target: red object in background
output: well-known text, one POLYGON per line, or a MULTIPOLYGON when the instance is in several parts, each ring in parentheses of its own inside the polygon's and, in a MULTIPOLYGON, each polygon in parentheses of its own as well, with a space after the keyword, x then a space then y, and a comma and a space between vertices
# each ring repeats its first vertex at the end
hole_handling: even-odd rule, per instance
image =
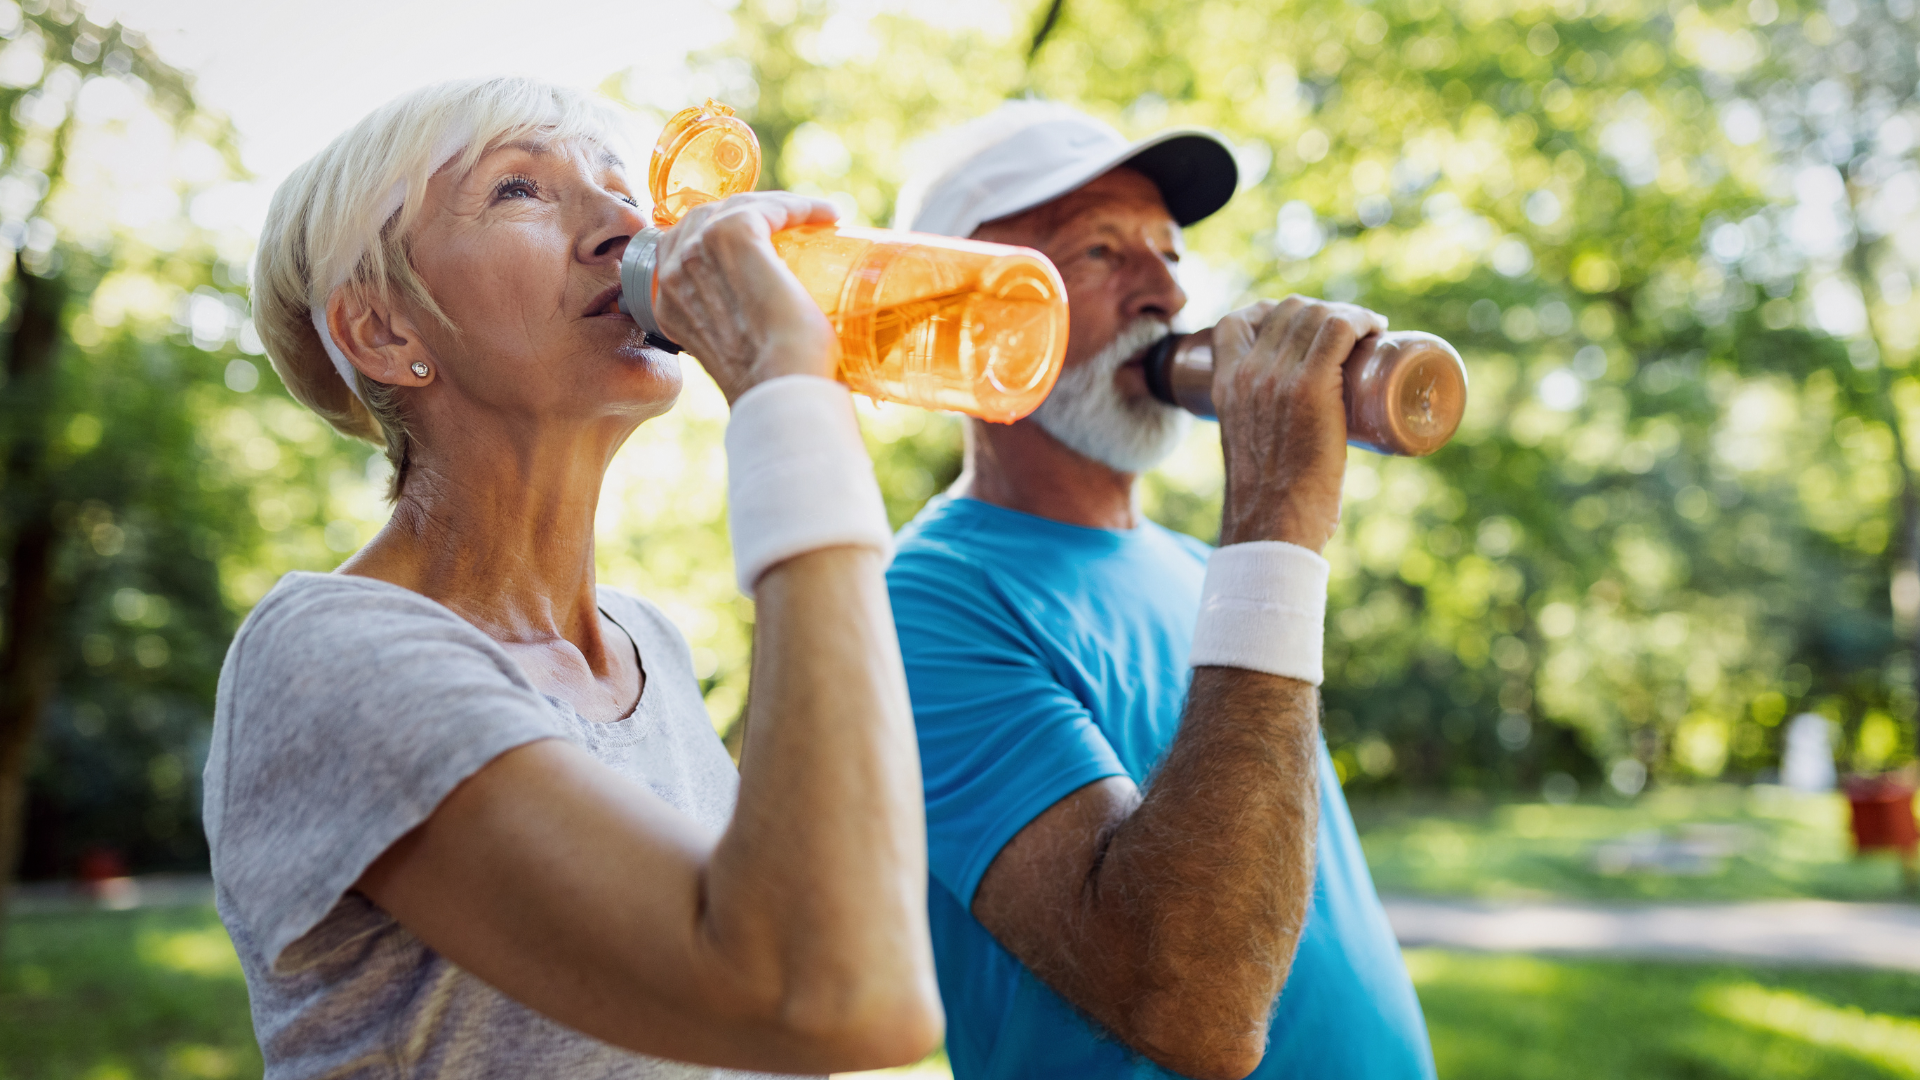
POLYGON ((138 884, 129 874, 129 869, 123 855, 117 849, 101 846, 87 849, 80 857, 77 868, 81 891, 103 907, 114 911, 137 906, 140 898, 138 884))
POLYGON ((115 849, 103 847, 94 847, 86 850, 78 860, 77 873, 81 882, 92 885, 109 880, 128 876, 128 869, 124 857, 115 849))
POLYGON ((1915 791, 1913 783, 1898 774, 1876 777, 1848 777, 1843 786, 1851 807, 1852 827, 1857 850, 1895 849, 1911 860, 1920 846, 1920 829, 1917 829, 1913 806, 1915 791))

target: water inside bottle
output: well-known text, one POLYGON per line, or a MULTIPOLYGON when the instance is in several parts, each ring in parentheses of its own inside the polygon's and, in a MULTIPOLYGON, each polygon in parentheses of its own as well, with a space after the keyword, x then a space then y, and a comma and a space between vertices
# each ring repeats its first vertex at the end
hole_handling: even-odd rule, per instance
POLYGON ((1049 393, 1067 332, 1062 286, 1052 267, 1035 254, 1005 246, 855 227, 808 226, 777 233, 774 246, 835 325, 842 347, 841 376, 853 389, 876 397, 968 413, 1004 423, 1029 413, 1049 393))
MULTIPOLYGON (((838 376, 854 390, 878 398, 1008 422, 1024 417, 1046 399, 1064 359, 1069 320, 1064 285, 1046 256, 1030 249, 904 232, 831 225, 792 228, 774 234, 773 246, 834 325, 843 352, 838 376)), ((670 117, 653 151, 648 173, 655 225, 668 228, 694 207, 753 187, 761 155, 753 131, 724 104, 711 100, 670 117)))

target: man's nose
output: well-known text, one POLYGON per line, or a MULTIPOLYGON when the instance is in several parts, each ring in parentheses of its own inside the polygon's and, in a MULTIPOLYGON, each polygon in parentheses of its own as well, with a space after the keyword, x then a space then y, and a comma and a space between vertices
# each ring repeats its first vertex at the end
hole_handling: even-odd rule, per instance
POLYGON ((1150 317, 1169 322, 1186 304, 1187 296, 1178 281, 1173 264, 1157 255, 1142 262, 1140 276, 1128 294, 1126 315, 1131 319, 1150 317))

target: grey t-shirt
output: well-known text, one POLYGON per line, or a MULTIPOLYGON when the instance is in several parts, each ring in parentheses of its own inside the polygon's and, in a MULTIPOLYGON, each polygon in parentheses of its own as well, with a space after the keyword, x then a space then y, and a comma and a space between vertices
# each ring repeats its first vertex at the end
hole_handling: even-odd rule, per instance
POLYGON ((613 589, 599 589, 600 609, 632 637, 646 678, 634 713, 613 723, 590 722, 563 701, 541 694, 496 643, 449 609, 406 588, 362 577, 292 572, 260 602, 234 638, 220 676, 204 799, 218 910, 239 952, 268 1078, 701 1078, 747 1075, 651 1058, 615 1048, 528 1010, 445 960, 351 887, 379 855, 430 815, 455 786, 507 750, 544 738, 567 739, 717 833, 727 825, 737 796, 738 775, 710 724, 683 638, 656 607, 613 589))

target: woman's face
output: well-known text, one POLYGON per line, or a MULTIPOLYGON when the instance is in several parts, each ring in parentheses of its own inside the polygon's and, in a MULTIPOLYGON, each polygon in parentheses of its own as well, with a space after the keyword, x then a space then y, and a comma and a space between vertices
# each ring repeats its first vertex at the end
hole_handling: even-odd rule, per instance
POLYGON ((681 390, 678 358, 643 346, 643 334, 629 317, 619 312, 619 265, 628 240, 643 225, 620 160, 595 143, 526 141, 494 147, 463 175, 445 169, 430 181, 423 211, 410 236, 411 259, 416 272, 453 324, 452 330, 423 312, 410 318, 444 386, 436 407, 465 402, 518 423, 541 420, 620 418, 632 424, 667 411, 681 390))

